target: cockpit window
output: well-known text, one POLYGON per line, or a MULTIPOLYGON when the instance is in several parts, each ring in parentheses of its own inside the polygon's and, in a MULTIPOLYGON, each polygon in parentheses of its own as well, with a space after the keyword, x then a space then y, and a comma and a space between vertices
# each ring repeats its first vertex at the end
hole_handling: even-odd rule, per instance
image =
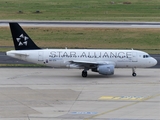
POLYGON ((148 55, 143 55, 143 58, 147 58, 151 56, 148 55))

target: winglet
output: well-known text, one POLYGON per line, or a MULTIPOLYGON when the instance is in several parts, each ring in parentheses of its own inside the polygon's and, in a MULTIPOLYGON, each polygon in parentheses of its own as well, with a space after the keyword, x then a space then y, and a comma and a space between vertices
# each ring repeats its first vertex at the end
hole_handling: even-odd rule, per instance
POLYGON ((15 48, 15 50, 27 50, 42 49, 38 47, 27 34, 21 27, 18 23, 9 23, 12 36, 15 48))

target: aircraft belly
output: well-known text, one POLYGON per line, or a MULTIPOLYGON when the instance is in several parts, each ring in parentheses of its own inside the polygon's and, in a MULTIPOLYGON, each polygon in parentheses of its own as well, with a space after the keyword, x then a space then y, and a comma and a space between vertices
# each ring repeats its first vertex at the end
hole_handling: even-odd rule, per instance
POLYGON ((119 68, 128 68, 137 67, 138 66, 137 62, 128 62, 125 61, 121 62, 117 62, 116 66, 114 67, 119 68))

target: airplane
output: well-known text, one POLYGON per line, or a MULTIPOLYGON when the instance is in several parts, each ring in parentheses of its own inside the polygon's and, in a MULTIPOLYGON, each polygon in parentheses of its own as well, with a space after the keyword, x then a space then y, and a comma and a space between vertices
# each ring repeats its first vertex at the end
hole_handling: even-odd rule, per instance
POLYGON ((152 57, 147 53, 139 50, 135 50, 131 49, 132 50, 106 49, 43 49, 37 46, 33 41, 21 27, 18 23, 13 22, 9 23, 9 24, 14 44, 15 50, 7 51, 6 54, 11 57, 38 64, 49 66, 55 68, 68 68, 79 69, 83 69, 82 73, 82 77, 87 77, 87 71, 90 70, 93 72, 96 72, 102 75, 113 75, 114 73, 115 68, 132 68, 132 76, 136 77, 136 73, 135 69, 138 68, 145 68, 154 66, 157 64, 157 60, 152 57))

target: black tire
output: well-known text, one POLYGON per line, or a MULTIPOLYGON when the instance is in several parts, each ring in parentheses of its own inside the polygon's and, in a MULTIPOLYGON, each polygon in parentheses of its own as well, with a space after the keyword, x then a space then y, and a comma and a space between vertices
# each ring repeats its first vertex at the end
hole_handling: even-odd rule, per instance
POLYGON ((87 77, 87 71, 82 71, 82 77, 87 77))
POLYGON ((136 73, 132 73, 132 76, 135 77, 136 77, 136 73))

